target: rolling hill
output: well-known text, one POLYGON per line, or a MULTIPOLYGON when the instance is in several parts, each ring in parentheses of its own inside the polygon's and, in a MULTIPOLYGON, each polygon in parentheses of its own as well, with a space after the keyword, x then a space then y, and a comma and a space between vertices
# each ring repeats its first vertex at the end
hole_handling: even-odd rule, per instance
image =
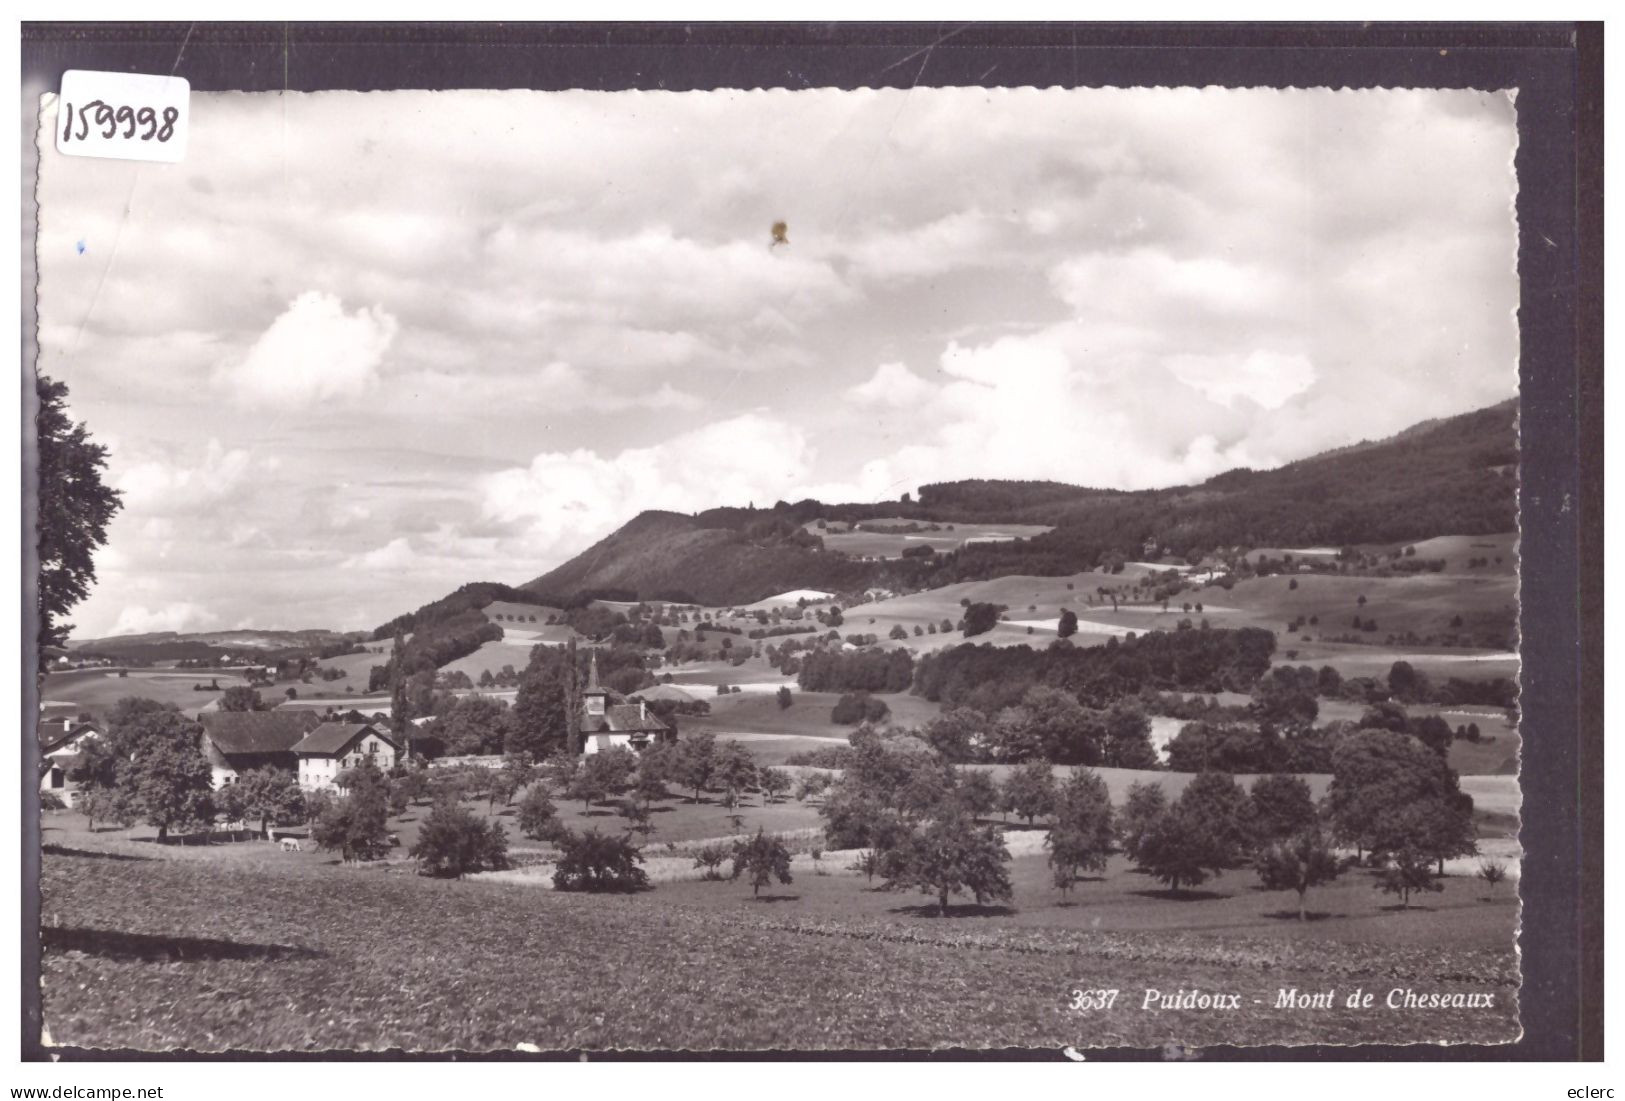
POLYGON ((918 502, 846 505, 806 501, 759 510, 716 509, 693 516, 646 511, 578 556, 520 587, 553 604, 598 597, 740 605, 800 586, 843 592, 872 587, 918 589, 1016 574, 1054 576, 1089 571, 1108 561, 1141 558, 1148 542, 1178 558, 1227 548, 1332 546, 1423 540, 1435 537, 1516 531, 1516 403, 1511 401, 1459 416, 1426 422, 1382 441, 1364 442, 1267 471, 1235 469, 1196 485, 1127 493, 1044 482, 970 481, 921 486, 918 502), (834 552, 802 525, 811 521, 868 519, 875 515, 934 522, 1042 523, 1054 528, 1030 538, 967 544, 955 550, 899 560, 865 561, 834 552))

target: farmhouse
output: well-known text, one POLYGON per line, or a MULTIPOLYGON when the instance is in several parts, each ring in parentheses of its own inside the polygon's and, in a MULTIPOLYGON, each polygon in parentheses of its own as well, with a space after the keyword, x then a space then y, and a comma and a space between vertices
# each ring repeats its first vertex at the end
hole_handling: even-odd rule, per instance
POLYGON ((296 770, 298 760, 293 749, 321 720, 310 711, 292 711, 280 710, 235 712, 213 711, 200 713, 199 719, 203 726, 202 749, 213 770, 214 785, 216 789, 235 782, 242 773, 255 768, 268 766, 291 772, 296 770))
POLYGON ((69 784, 69 776, 80 763, 80 755, 86 743, 100 737, 100 730, 94 723, 66 719, 54 722, 42 720, 38 729, 41 757, 40 792, 55 791, 71 804, 72 794, 69 784))
POLYGON ((662 719, 648 712, 646 702, 628 703, 623 697, 604 688, 599 681, 595 652, 591 659, 588 684, 582 692, 582 712, 580 717, 581 749, 583 753, 592 754, 620 745, 638 749, 655 742, 676 740, 676 733, 662 719))
POLYGON ((316 790, 331 788, 341 773, 369 758, 382 772, 392 768, 401 747, 381 723, 322 722, 292 749, 298 760, 298 782, 303 789, 316 790))

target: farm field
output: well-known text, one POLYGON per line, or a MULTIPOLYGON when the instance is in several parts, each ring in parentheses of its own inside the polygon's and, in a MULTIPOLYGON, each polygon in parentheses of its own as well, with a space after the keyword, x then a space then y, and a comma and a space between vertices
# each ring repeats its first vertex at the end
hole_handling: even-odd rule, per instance
POLYGON ((104 718, 121 699, 134 696, 144 697, 175 705, 191 716, 210 706, 229 688, 248 683, 240 674, 210 670, 130 670, 127 676, 119 676, 117 670, 88 669, 77 671, 47 674, 41 689, 41 698, 46 716, 87 712, 104 718), (194 691, 194 684, 219 683, 220 692, 194 691))
POLYGON ((808 874, 799 860, 795 880, 755 902, 740 883, 671 882, 632 897, 579 896, 499 881, 430 881, 397 864, 346 869, 329 854, 280 854, 263 842, 165 848, 48 833, 43 873, 44 1011, 52 1043, 190 1049, 457 1048, 759 1047, 1140 1046, 1258 1042, 1409 1042, 1420 1033, 1413 1013, 1277 1012, 1268 1006, 1279 990, 1363 986, 1493 994, 1494 1009, 1429 1012, 1429 1039, 1491 1041, 1515 1036, 1516 962, 1509 945, 1516 911, 1509 884, 1490 902, 1479 882, 1453 876, 1425 908, 1392 911, 1360 874, 1311 894, 1311 911, 1332 915, 1306 924, 1279 917, 1288 897, 1254 890, 1250 876, 1232 872, 1183 899, 1161 897, 1141 875, 1113 866, 1100 881, 1079 883, 1071 906, 1061 906, 1037 856, 1016 858, 1014 908, 958 906, 947 919, 929 916, 922 897, 873 890, 855 873, 808 874), (1143 989, 1193 987, 1259 998, 1264 1004, 1242 1016, 1141 1010, 1143 989), (1119 987, 1126 999, 1110 1013, 1076 1014, 1066 1008, 1072 987, 1119 987), (763 965, 783 981, 760 982, 763 965))
MULTIPOLYGON (((854 728, 833 723, 829 714, 840 697, 840 693, 804 692, 792 684, 791 706, 786 709, 779 706, 776 693, 745 692, 723 696, 710 696, 697 692, 693 695, 711 705, 710 715, 680 716, 680 729, 685 732, 707 730, 720 734, 747 733, 835 738, 844 744, 854 728)), ((939 713, 940 705, 906 693, 875 694, 891 708, 892 717, 887 721, 909 728, 923 726, 939 713)))
MULTIPOLYGON (((852 530, 845 524, 834 524, 820 530, 814 522, 803 526, 811 533, 821 537, 827 550, 841 552, 854 557, 900 558, 907 549, 928 545, 938 552, 956 549, 968 543, 1005 541, 1036 536, 1053 529, 1048 525, 992 524, 965 522, 941 523, 936 531, 925 530, 907 533, 852 530)), ((910 522, 901 518, 862 521, 864 525, 905 526, 910 522)), ((921 528, 930 528, 930 523, 920 523, 921 528)))
MULTIPOLYGON (((1414 546, 1416 558, 1427 560, 1444 559, 1444 573, 1465 573, 1473 576, 1494 575, 1515 576, 1518 562, 1518 534, 1509 532, 1484 535, 1446 535, 1404 544, 1356 544, 1353 549, 1363 554, 1384 555, 1403 546, 1414 546), (1484 560, 1480 565, 1469 565, 1474 558, 1484 560)), ((1341 547, 1262 547, 1249 550, 1248 557, 1255 560, 1261 555, 1279 559, 1286 554, 1317 562, 1335 561, 1341 547)))

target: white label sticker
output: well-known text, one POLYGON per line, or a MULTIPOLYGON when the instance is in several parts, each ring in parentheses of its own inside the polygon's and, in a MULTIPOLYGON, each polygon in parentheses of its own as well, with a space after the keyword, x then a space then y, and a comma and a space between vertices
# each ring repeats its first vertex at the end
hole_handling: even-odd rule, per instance
POLYGON ((70 70, 63 73, 56 129, 57 149, 65 155, 174 162, 184 159, 187 138, 189 83, 185 78, 97 71, 70 70))

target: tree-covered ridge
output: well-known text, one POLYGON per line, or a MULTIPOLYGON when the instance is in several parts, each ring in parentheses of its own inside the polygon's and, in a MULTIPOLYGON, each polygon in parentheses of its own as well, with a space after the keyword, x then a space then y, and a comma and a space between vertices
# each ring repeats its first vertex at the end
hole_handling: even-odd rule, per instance
POLYGON ((1509 402, 1419 426, 1384 441, 1358 444, 1270 471, 1233 470, 1198 485, 1132 492, 1091 489, 1052 482, 976 480, 921 486, 919 499, 874 504, 776 503, 768 508, 717 508, 692 516, 666 512, 646 512, 575 558, 523 587, 553 602, 569 602, 590 593, 633 599, 740 605, 801 586, 848 592, 871 587, 913 590, 1016 574, 1057 576, 1143 556, 1147 545, 1184 558, 1259 546, 1341 545, 1419 540, 1440 534, 1483 534, 1516 530, 1516 403, 1509 402), (857 559, 829 550, 801 526, 817 520, 863 521, 878 518, 936 522, 1043 523, 1055 529, 1030 539, 974 543, 943 553, 884 560, 857 559))
POLYGON ((541 606, 545 603, 532 591, 495 582, 474 582, 462 586, 449 595, 424 605, 412 612, 405 613, 377 627, 372 633, 373 640, 389 639, 400 633, 413 633, 430 625, 451 619, 472 610, 477 612, 496 600, 541 606))

